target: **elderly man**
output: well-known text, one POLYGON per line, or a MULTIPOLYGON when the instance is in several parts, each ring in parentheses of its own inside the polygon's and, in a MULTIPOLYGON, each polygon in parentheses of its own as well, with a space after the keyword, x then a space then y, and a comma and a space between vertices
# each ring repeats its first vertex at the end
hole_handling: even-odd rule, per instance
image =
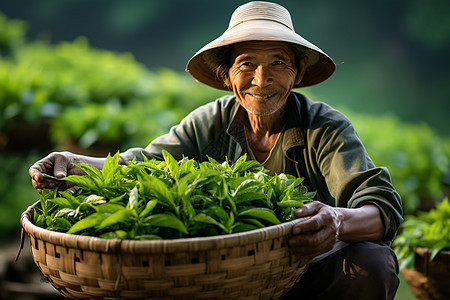
MULTIPOLYGON (((250 159, 258 160, 272 174, 287 173, 305 178, 304 183, 309 189, 317 191, 316 200, 295 211, 297 217, 311 216, 309 220, 296 224, 289 242, 294 252, 314 259, 297 286, 286 295, 284 299, 393 299, 399 283, 397 259, 389 246, 402 220, 401 200, 391 183, 388 170, 374 166, 350 121, 343 115, 324 103, 313 102, 303 95, 292 91, 293 88, 314 85, 327 79, 335 70, 335 64, 323 51, 303 38, 294 31, 289 11, 279 5, 266 2, 251 2, 237 8, 233 14, 227 31, 197 52, 187 64, 187 70, 197 80, 215 88, 233 91, 234 95, 223 97, 193 111, 167 134, 158 138, 145 148, 133 148, 121 154, 120 162, 146 157, 162 159, 162 149, 169 151, 175 158, 192 157, 202 161, 209 155, 220 162, 227 158, 232 162, 246 152, 250 159)), ((41 192, 43 188, 54 186, 55 182, 42 176, 45 173, 60 177, 72 174, 81 174, 81 170, 70 163, 84 162, 101 169, 105 158, 94 158, 63 152, 52 154, 34 164, 30 169, 33 185, 41 192)))

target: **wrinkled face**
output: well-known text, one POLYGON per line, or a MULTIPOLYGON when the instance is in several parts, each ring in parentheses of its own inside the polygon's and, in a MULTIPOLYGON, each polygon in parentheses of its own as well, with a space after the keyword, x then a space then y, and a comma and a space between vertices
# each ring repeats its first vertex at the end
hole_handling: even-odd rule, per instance
POLYGON ((288 97, 296 81, 301 80, 301 76, 297 76, 298 71, 295 61, 295 56, 293 51, 288 43, 280 42, 263 42, 254 41, 235 44, 231 52, 229 75, 229 83, 232 87, 233 91, 241 105, 249 112, 255 115, 262 116, 269 116, 284 108, 288 97))

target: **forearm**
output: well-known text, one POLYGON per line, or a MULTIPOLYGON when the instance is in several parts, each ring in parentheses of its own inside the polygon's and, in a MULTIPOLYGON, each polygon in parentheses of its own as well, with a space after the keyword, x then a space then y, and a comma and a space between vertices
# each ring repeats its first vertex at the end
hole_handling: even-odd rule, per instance
POLYGON ((341 208, 339 207, 335 208, 338 212, 343 215, 343 221, 340 227, 338 239, 344 241, 348 242, 371 241, 377 241, 382 240, 384 233, 384 225, 379 210, 376 205, 368 204, 358 208, 341 208))

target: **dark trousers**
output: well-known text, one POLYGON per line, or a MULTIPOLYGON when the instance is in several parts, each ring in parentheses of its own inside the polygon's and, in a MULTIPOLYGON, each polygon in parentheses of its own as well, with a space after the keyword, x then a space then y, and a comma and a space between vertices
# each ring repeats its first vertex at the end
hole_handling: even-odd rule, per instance
POLYGON ((307 270, 303 275, 299 283, 282 298, 282 300, 301 299, 362 299, 367 300, 372 299, 377 300, 390 299, 394 299, 399 283, 398 273, 399 273, 398 261, 394 252, 390 247, 380 243, 368 242, 364 242, 348 244, 344 242, 338 241, 334 249, 313 259, 307 270))

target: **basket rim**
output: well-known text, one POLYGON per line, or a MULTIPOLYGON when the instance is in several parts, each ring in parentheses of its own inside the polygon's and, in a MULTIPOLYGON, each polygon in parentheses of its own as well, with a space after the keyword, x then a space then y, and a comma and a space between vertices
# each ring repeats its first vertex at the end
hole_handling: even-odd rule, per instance
MULTIPOLYGON (((414 251, 416 255, 425 256, 431 256, 432 251, 430 248, 420 247, 414 247, 414 251)), ((450 257, 450 248, 449 250, 445 249, 441 249, 437 255, 438 256, 446 256, 450 257)))
POLYGON ((32 221, 34 214, 34 208, 41 203, 39 200, 28 207, 21 215, 21 224, 23 229, 28 235, 40 240, 61 246, 77 249, 108 253, 167 253, 201 251, 214 250, 270 240, 281 237, 287 237, 292 235, 292 229, 294 225, 310 218, 300 218, 287 222, 244 232, 215 236, 184 238, 165 240, 136 240, 106 239, 98 237, 78 235, 52 231, 36 226, 32 221))

